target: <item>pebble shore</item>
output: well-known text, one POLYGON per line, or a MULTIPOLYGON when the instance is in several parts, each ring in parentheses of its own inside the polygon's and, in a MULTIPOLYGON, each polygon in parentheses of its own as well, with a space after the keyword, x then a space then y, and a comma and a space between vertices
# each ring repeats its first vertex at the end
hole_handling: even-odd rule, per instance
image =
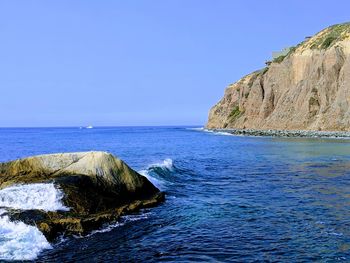
POLYGON ((208 131, 217 132, 222 132, 229 133, 235 135, 258 136, 282 137, 296 137, 317 138, 350 138, 350 132, 346 131, 320 131, 298 130, 266 130, 246 129, 208 129, 208 131))

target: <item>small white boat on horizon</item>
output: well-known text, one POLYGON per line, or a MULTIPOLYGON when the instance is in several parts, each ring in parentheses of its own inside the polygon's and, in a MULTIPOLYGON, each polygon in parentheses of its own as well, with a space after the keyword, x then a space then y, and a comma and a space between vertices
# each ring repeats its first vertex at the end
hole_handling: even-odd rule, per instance
POLYGON ((85 128, 87 129, 92 129, 94 127, 90 125, 85 128))

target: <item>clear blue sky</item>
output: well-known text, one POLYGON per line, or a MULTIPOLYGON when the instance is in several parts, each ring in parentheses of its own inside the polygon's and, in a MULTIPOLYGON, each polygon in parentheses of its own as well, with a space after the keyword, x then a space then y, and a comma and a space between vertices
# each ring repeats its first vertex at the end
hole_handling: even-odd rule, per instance
POLYGON ((0 126, 64 126, 97 125, 204 125, 209 108, 221 98, 225 87, 251 71, 262 68, 273 51, 294 44, 330 25, 350 20, 350 2, 333 0, 254 1, 248 0, 237 1, 176 0, 119 1, 115 0, 56 0, 29 1, 5 0, 0 2, 0 126))

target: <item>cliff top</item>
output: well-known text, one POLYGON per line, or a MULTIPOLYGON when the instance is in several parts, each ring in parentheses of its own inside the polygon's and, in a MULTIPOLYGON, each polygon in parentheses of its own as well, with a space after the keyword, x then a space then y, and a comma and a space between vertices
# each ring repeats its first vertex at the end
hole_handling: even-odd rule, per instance
POLYGON ((328 27, 322 30, 311 37, 306 39, 297 45, 290 48, 289 52, 274 59, 272 62, 280 63, 288 56, 292 54, 297 51, 302 52, 306 50, 324 50, 329 48, 342 41, 350 38, 350 22, 345 22, 347 23, 336 24, 328 27))
POLYGON ((319 49, 326 49, 332 46, 338 42, 346 39, 350 37, 350 22, 346 22, 348 23, 345 23, 333 25, 321 31, 309 39, 301 43, 302 48, 319 49))

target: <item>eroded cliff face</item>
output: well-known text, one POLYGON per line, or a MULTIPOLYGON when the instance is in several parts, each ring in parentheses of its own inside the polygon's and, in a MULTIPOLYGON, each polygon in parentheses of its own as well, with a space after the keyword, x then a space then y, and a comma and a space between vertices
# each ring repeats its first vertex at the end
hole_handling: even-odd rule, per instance
POLYGON ((207 128, 268 129, 303 130, 350 130, 350 23, 330 27, 320 32, 313 37, 301 43, 290 51, 286 56, 278 57, 267 67, 262 70, 251 73, 228 87, 223 98, 210 110, 207 128))

